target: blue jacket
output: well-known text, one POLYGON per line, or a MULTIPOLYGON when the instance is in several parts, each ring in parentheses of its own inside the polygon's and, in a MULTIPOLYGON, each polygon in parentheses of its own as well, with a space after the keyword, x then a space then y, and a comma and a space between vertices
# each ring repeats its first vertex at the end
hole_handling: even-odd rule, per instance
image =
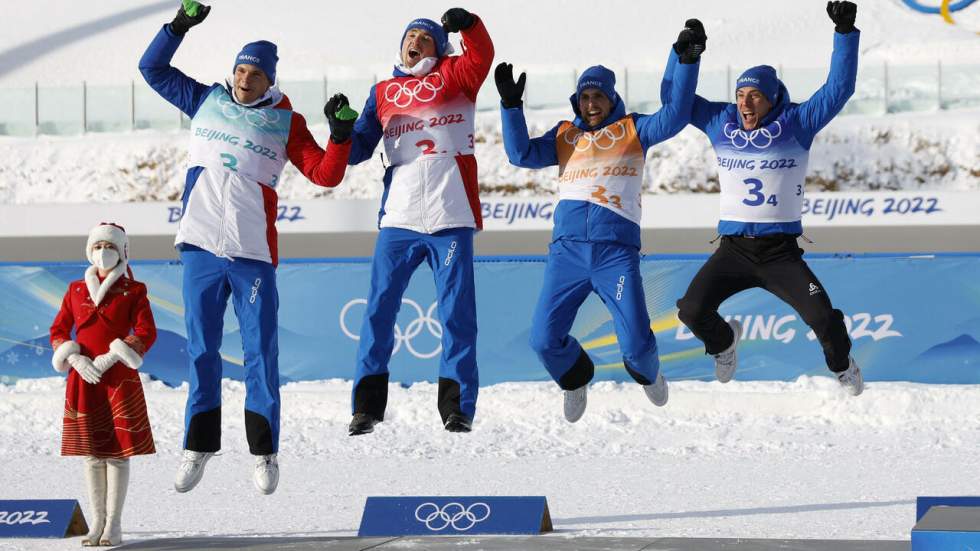
MULTIPOLYGON (((809 150, 816 134, 838 114, 854 92, 857 72, 860 31, 856 30, 846 34, 834 33, 834 43, 830 69, 827 81, 807 100, 802 103, 792 103, 784 83, 779 83, 779 99, 759 125, 764 126, 784 115, 797 141, 805 150, 809 150)), ((726 123, 737 121, 741 126, 741 116, 735 103, 711 102, 696 94, 691 115, 691 123, 711 138, 723 135, 722 129, 726 123)), ((799 235, 803 232, 801 222, 783 223, 759 223, 719 220, 718 230, 720 235, 748 235, 753 236, 779 234, 799 235)), ((665 77, 661 90, 662 101, 666 102, 673 92, 669 82, 665 77)))
MULTIPOLYGON (((586 201, 572 200, 561 200, 555 210, 553 240, 565 239, 574 241, 609 242, 640 248, 640 226, 606 208, 586 201)), ((677 134, 690 121, 690 111, 697 83, 699 64, 677 64, 677 54, 671 49, 665 76, 672 82, 670 96, 678 101, 664 101, 661 109, 652 115, 631 113, 644 154, 652 146, 677 134)), ((542 136, 530 139, 522 107, 507 108, 501 107, 503 139, 506 153, 511 164, 525 168, 537 169, 558 165, 556 138, 561 122, 542 136)), ((605 127, 625 116, 625 106, 618 93, 616 102, 609 116, 594 129, 582 121, 573 95, 572 107, 575 114, 574 125, 583 130, 592 131, 605 127)))

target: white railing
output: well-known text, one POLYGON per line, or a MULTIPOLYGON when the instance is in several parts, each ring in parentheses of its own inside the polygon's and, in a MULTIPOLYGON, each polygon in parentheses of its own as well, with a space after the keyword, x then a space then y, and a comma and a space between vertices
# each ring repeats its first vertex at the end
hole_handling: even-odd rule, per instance
MULTIPOLYGON (((70 135, 88 132, 114 132, 141 129, 175 129, 188 126, 188 120, 140 80, 124 86, 96 85, 84 82, 74 86, 32 86, 0 88, 0 135, 26 136, 39 135, 70 135)), ((845 108, 844 113, 882 114, 895 112, 924 111, 980 106, 980 65, 945 65, 938 62, 933 65, 898 65, 863 63, 859 71, 856 93, 845 108)), ((324 78, 317 81, 284 81, 279 85, 289 96, 295 109, 307 115, 312 123, 322 122, 322 106, 332 93, 344 92, 358 110, 375 78, 324 78)), ((565 108, 577 80, 578 70, 529 71, 525 105, 532 109, 565 108)), ((617 69, 618 87, 631 111, 652 112, 659 108, 660 71, 653 69, 626 67, 617 69)), ((778 67, 779 72, 794 101, 803 101, 826 80, 827 68, 800 68, 778 67)), ((697 93, 711 100, 731 102, 733 79, 738 75, 730 67, 720 70, 702 70, 697 93)), ((499 101, 491 74, 479 95, 478 110, 495 110, 499 101)))

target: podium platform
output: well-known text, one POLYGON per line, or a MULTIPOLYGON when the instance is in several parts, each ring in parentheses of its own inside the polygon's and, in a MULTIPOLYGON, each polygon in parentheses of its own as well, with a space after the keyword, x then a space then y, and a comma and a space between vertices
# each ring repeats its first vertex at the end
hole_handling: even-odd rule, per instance
POLYGON ((590 551, 909 551, 910 541, 811 540, 708 538, 651 538, 567 537, 560 534, 545 536, 523 537, 505 536, 453 536, 431 537, 365 538, 349 537, 251 537, 229 538, 179 538, 144 541, 124 545, 115 549, 154 551, 190 551, 222 549, 242 549, 250 551, 270 551, 287 548, 291 551, 351 551, 411 549, 425 549, 431 551, 466 550, 510 551, 516 549, 527 551, 550 551, 565 550, 590 551))

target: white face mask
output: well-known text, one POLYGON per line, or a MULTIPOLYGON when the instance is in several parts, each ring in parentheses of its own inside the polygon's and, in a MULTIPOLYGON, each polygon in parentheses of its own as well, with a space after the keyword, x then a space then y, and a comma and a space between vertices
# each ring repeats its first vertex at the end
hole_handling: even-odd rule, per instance
POLYGON ((114 249, 104 248, 93 252, 92 256, 94 265, 103 270, 109 270, 115 267, 120 262, 119 254, 114 249))

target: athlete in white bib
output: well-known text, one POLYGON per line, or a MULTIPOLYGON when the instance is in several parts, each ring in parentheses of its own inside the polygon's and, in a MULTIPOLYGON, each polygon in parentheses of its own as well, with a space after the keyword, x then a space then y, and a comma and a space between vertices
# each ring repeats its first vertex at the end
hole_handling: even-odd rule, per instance
POLYGON ((687 124, 696 87, 699 63, 706 39, 699 21, 691 20, 702 32, 685 29, 671 53, 666 76, 671 82, 670 100, 655 114, 626 113, 624 102, 615 90, 615 74, 602 65, 584 70, 570 99, 576 119, 561 122, 546 134, 530 140, 522 106, 525 75, 514 81, 512 66, 503 62, 497 66, 495 80, 502 99, 501 115, 505 150, 511 163, 528 169, 558 165, 559 201, 555 211, 555 224, 543 284, 532 322, 530 344, 549 373, 564 391, 564 414, 569 423, 579 420, 586 409, 588 384, 594 376, 594 361, 570 333, 578 309, 591 293, 596 293, 611 312, 626 372, 642 386, 647 396, 657 407, 667 404, 667 382, 661 373, 656 339, 652 331, 639 267, 641 200, 645 154, 650 147, 675 135, 687 124))
MULTIPOLYGON (((204 85, 169 65, 187 30, 203 21, 211 9, 192 0, 184 0, 175 20, 161 28, 140 60, 140 69, 149 86, 191 118, 191 134, 182 215, 175 240, 183 266, 182 293, 190 371, 182 459, 174 482, 177 492, 189 492, 201 478, 205 464, 221 447, 221 376, 226 365, 221 354, 222 322, 229 298, 233 301, 244 353, 245 403, 245 430, 250 452, 256 457, 253 480, 260 493, 269 494, 277 488, 280 405, 279 393, 276 265, 278 261, 276 219, 278 215, 276 185, 287 160, 315 184, 328 187, 337 186, 344 176, 354 118, 348 112, 345 123, 327 111, 332 133, 325 151, 317 145, 302 115, 293 111, 287 97, 276 86, 277 47, 269 41, 247 43, 236 57, 231 78, 222 84, 204 85)), ((332 105, 346 104, 346 98, 332 98, 332 105)))
POLYGON ((423 17, 409 22, 402 36, 398 61, 391 77, 373 86, 354 131, 350 165, 372 158, 376 147, 382 139, 387 161, 379 220, 380 231, 375 246, 369 295, 360 338, 352 397, 351 435, 367 434, 385 417, 389 376, 388 364, 394 347, 395 321, 403 294, 415 269, 424 261, 433 270, 443 337, 438 380, 438 409, 445 429, 452 432, 469 432, 475 414, 479 383, 476 359, 476 307, 473 268, 473 232, 482 228, 475 155, 475 101, 493 61, 494 47, 481 18, 461 8, 452 8, 444 13, 441 24, 423 17), (454 56, 446 33, 461 32, 463 55, 454 56))
MULTIPOLYGON (((792 103, 787 90, 770 65, 748 68, 736 81, 736 104, 708 101, 698 96, 694 101, 691 123, 707 134, 717 157, 721 202, 719 225, 720 245, 692 281, 683 298, 678 301, 679 318, 705 344, 706 352, 714 356, 718 381, 726 382, 733 377, 737 366, 736 348, 743 331, 738 321, 725 322, 717 312, 721 303, 736 293, 756 286, 767 290, 791 305, 814 331, 823 349, 827 366, 852 395, 863 392, 862 374, 850 353, 851 344, 841 311, 833 307, 825 289, 804 261, 796 240, 802 233, 801 214, 809 152, 815 135, 842 109, 855 88, 860 33, 854 26, 856 7, 852 2, 827 2, 827 13, 836 26, 830 72, 827 82, 804 103, 792 103)), ((661 93, 667 98, 671 92, 665 84, 661 93)))

